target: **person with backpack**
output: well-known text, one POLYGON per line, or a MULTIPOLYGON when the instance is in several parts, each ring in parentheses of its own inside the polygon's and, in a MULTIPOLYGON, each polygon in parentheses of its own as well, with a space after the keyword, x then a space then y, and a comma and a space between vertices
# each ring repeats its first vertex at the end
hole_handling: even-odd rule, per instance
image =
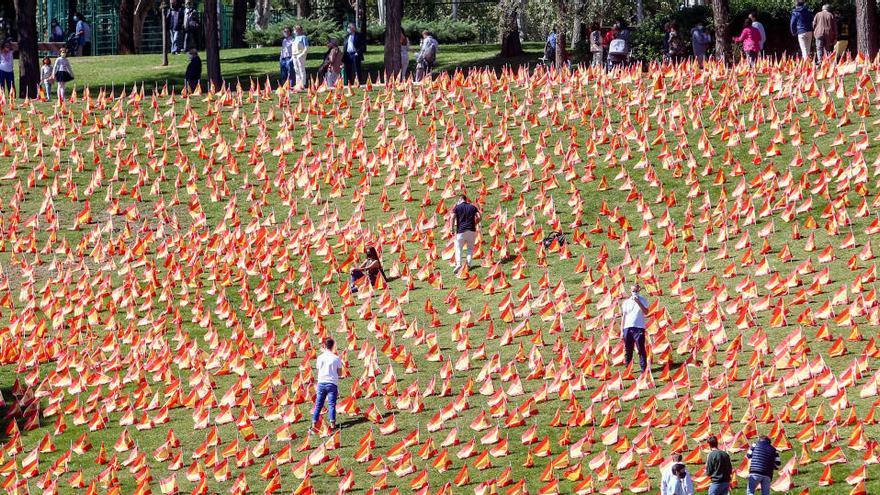
POLYGON ((415 80, 420 81, 425 77, 431 74, 435 66, 438 46, 438 42, 428 30, 422 32, 423 37, 417 59, 417 68, 415 80))
POLYGON ((753 27, 751 19, 745 18, 743 30, 738 37, 733 38, 733 41, 743 44, 743 50, 750 65, 754 66, 760 51, 760 44, 761 36, 759 31, 753 27))
POLYGON ((711 46, 712 40, 711 34, 707 32, 702 24, 697 24, 692 30, 691 36, 692 40, 692 47, 694 56, 701 67, 707 57, 708 51, 711 46))
POLYGON ((190 0, 187 0, 185 4, 183 19, 184 38, 183 43, 183 50, 187 51, 192 48, 197 48, 198 42, 199 31, 201 24, 198 11, 193 6, 190 0))
POLYGON ((813 40, 813 14, 809 7, 805 5, 805 0, 797 0, 796 6, 792 13, 790 20, 790 31, 793 36, 797 37, 803 59, 809 59, 813 40))
POLYGON ((452 211, 453 228, 455 232, 455 265, 454 273, 461 271, 465 266, 470 267, 476 239, 476 229, 481 219, 480 212, 469 200, 466 194, 462 193, 457 204, 452 211), (464 256, 466 265, 461 262, 464 256))
POLYGON ((176 1, 172 3, 166 17, 166 24, 170 32, 171 49, 171 53, 175 55, 183 52, 182 47, 184 24, 184 13, 180 3, 176 1))
POLYGON ((758 441, 751 445, 746 455, 750 461, 747 491, 747 495, 755 495, 757 487, 760 487, 761 495, 770 495, 771 484, 773 476, 774 470, 781 466, 781 460, 778 451, 772 444, 768 436, 762 435, 758 441))
POLYGON ((676 22, 669 22, 668 43, 669 60, 674 63, 682 62, 687 56, 687 47, 684 38, 678 30, 678 26, 676 22))
POLYGON ((820 12, 815 15, 812 23, 816 48, 816 58, 821 59, 831 54, 834 46, 837 40, 837 22, 829 4, 825 4, 820 12))

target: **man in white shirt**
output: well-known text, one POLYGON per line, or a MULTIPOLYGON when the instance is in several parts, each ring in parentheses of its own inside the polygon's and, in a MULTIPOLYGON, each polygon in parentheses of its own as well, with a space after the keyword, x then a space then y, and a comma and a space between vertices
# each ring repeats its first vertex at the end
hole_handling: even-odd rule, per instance
POLYGON ((298 25, 294 27, 294 37, 292 42, 291 55, 291 63, 296 79, 296 88, 302 89, 307 86, 306 71, 306 57, 309 45, 308 39, 304 34, 302 26, 298 25))
POLYGON ((692 480, 690 474, 687 472, 686 467, 681 461, 681 455, 676 455, 678 460, 672 464, 670 468, 663 473, 661 481, 660 490, 660 495, 694 495, 694 489, 692 480))
POLYGON ((331 337, 324 340, 324 349, 322 353, 317 359, 316 365, 317 371, 317 396, 311 424, 310 433, 316 433, 316 426, 325 403, 327 403, 330 426, 331 431, 336 429, 336 404, 338 396, 338 388, 339 374, 342 367, 342 360, 334 353, 335 343, 331 337))
POLYGON ((647 355, 645 345, 645 332, 646 326, 645 319, 646 315, 649 311, 648 306, 648 301, 640 295, 641 287, 637 282, 631 288, 631 295, 622 302, 622 310, 621 327, 625 348, 625 365, 629 366, 632 361, 634 346, 638 349, 641 370, 644 372, 647 368, 647 355))
POLYGON ((748 16, 751 21, 752 19, 752 27, 758 30, 761 36, 760 43, 760 52, 762 56, 767 37, 765 28, 761 22, 759 22, 758 17, 756 12, 751 12, 748 16))

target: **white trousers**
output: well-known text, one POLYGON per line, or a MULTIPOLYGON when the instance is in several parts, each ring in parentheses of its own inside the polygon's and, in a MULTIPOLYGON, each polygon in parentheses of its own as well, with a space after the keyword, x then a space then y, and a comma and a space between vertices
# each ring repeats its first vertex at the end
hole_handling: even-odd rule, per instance
POLYGON ((476 237, 476 231, 467 231, 456 234, 455 245, 455 254, 456 268, 457 268, 462 266, 462 254, 466 249, 466 261, 469 268, 471 264, 476 237))
POLYGON ((293 68, 296 78, 296 85, 299 87, 307 87, 306 72, 306 56, 300 57, 293 57, 291 60, 291 64, 293 68))
POLYGON ((802 57, 807 60, 810 56, 811 48, 813 40, 813 31, 802 33, 797 35, 798 40, 801 51, 802 57))

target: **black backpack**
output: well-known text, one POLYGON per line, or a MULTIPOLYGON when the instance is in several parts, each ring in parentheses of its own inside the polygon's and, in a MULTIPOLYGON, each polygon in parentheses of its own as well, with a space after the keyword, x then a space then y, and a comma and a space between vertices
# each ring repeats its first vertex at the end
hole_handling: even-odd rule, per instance
POLYGON ((560 247, 564 245, 566 241, 565 234, 560 231, 553 231, 541 241, 544 248, 549 248, 555 240, 559 245, 560 247))

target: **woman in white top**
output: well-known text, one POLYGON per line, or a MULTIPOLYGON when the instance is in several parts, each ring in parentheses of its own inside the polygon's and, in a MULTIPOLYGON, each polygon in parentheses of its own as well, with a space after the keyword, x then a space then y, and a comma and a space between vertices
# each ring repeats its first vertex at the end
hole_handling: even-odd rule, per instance
POLYGON ((409 39, 401 28, 401 45, 400 49, 401 65, 401 80, 405 79, 407 73, 409 61, 409 54, 410 46, 409 39))
POLYGON ((67 53, 65 49, 62 49, 59 56, 54 63, 53 72, 53 77, 58 86, 57 91, 58 98, 63 101, 65 98, 65 89, 66 83, 74 79, 72 68, 69 61, 66 57, 67 53))
POLYGON ((4 93, 14 89, 14 62, 13 51, 11 42, 7 40, 3 42, 2 47, 0 50, 0 88, 1 86, 4 93))

